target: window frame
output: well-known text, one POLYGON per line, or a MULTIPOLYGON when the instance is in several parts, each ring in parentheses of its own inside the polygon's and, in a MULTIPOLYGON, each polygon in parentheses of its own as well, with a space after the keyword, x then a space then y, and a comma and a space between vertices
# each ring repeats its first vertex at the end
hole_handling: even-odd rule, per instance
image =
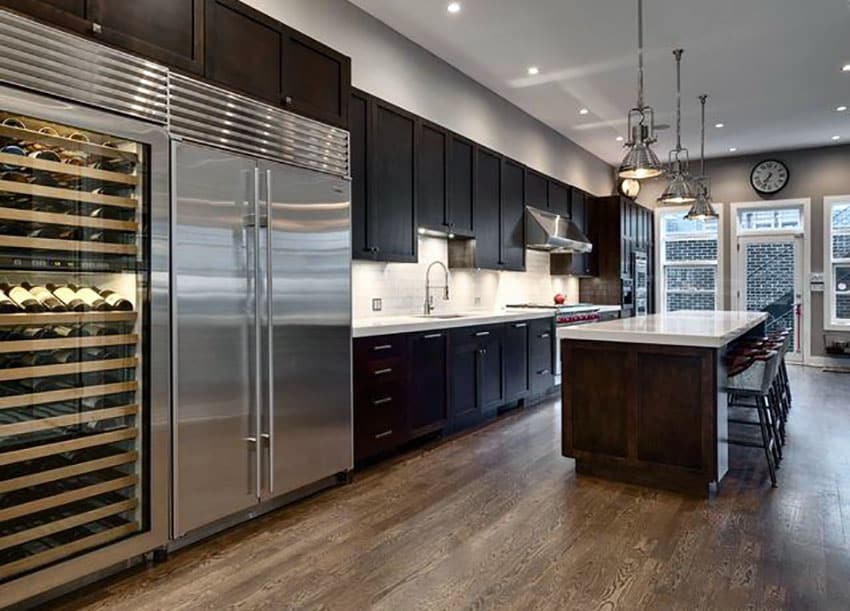
POLYGON ((705 240, 707 234, 699 233, 686 233, 678 234, 674 239, 668 239, 664 230, 664 217, 671 213, 687 213, 691 205, 675 206, 659 206, 655 208, 655 226, 657 239, 655 247, 656 253, 655 277, 657 278, 655 290, 657 309, 658 313, 667 313, 667 298, 669 293, 694 294, 714 294, 714 310, 720 310, 724 302, 725 294, 723 279, 724 241, 724 207, 722 203, 712 203, 714 209, 718 212, 717 227, 717 256, 716 260, 674 261, 667 262, 666 257, 666 244, 670 241, 705 240), (715 275, 715 286, 713 291, 699 291, 692 293, 677 291, 667 292, 666 270, 668 268, 691 268, 714 267, 715 275))
MULTIPOLYGON (((824 293, 824 329, 831 331, 850 331, 850 319, 837 319, 836 314, 836 301, 838 293, 835 274, 836 267, 850 267, 850 258, 834 259, 833 254, 833 235, 850 235, 850 228, 841 229, 834 233, 832 225, 832 210, 837 205, 850 205, 850 195, 840 195, 838 196, 825 196, 823 201, 824 217, 824 257, 823 261, 824 293)), ((842 294, 848 294, 850 291, 842 291, 842 294)))

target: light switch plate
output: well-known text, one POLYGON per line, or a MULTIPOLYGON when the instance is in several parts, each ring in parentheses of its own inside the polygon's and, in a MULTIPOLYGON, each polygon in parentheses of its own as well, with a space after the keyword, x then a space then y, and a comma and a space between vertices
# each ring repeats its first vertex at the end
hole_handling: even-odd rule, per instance
POLYGON ((377 312, 381 311, 382 309, 382 299, 380 298, 373 298, 372 301, 372 311, 377 312))
POLYGON ((481 298, 479 297, 475 297, 474 301, 474 305, 476 306, 480 306, 481 302, 481 298))

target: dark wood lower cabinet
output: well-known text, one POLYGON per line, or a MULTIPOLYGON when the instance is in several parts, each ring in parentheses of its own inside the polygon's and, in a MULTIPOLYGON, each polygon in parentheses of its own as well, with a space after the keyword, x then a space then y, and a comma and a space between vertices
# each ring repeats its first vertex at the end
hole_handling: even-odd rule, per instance
POLYGON ((537 319, 529 322, 529 367, 530 391, 535 394, 544 392, 553 385, 555 364, 554 362, 555 332, 553 320, 547 319, 537 319))
POLYGON ((496 416, 500 409, 553 389, 553 379, 550 372, 533 378, 535 362, 541 369, 551 370, 551 317, 489 325, 360 338, 354 340, 354 453, 356 463, 375 457, 420 437, 444 431, 454 432, 483 423, 496 416), (548 336, 534 338, 535 333, 548 336))

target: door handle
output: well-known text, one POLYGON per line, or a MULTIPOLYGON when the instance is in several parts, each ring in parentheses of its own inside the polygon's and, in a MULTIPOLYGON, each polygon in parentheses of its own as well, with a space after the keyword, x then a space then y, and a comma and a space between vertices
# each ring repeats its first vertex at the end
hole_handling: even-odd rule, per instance
POLYGON ((373 351, 380 351, 392 349, 392 345, 390 344, 383 344, 385 345, 381 345, 375 346, 373 347, 373 351))
POLYGON ((550 337, 550 333, 543 333, 537 337, 539 337, 541 339, 549 338, 550 337))
POLYGON ((377 370, 372 373, 376 376, 378 376, 388 374, 392 372, 394 370, 391 368, 387 368, 383 369, 377 370))
POLYGON ((518 324, 514 324, 514 328, 523 328, 527 327, 527 323, 516 323, 518 324))
POLYGON ((268 447, 268 471, 269 493, 274 494, 275 451, 274 442, 274 409, 275 405, 274 398, 274 347, 273 342, 274 334, 273 281, 272 220, 272 197, 271 170, 266 168, 266 221, 265 225, 266 233, 266 288, 265 293, 267 313, 267 355, 266 370, 268 383, 267 394, 268 405, 267 418, 267 432, 266 436, 268 447))
POLYGON ((476 337, 480 337, 489 336, 491 332, 487 331, 483 331, 481 332, 476 332, 475 335, 476 337))
POLYGON ((384 438, 389 436, 393 434, 393 430, 388 430, 374 436, 376 440, 384 438))
POLYGON ((393 397, 385 397, 385 398, 374 400, 373 403, 374 406, 377 406, 390 403, 393 401, 393 397))
MULTIPOLYGON (((261 351, 261 318, 262 312, 260 299, 261 295, 260 286, 260 230, 259 223, 255 222, 251 225, 253 229, 254 256, 253 275, 254 309, 254 360, 255 364, 254 379, 254 401, 255 407, 254 424, 256 435, 260 435, 262 428, 262 414, 263 405, 262 400, 261 377, 262 356, 261 351)), ((255 220, 259 218, 259 168, 255 166, 254 171, 253 196, 253 216, 255 220)), ((255 461, 255 490, 257 498, 261 498, 262 462, 261 453, 257 451, 255 461)), ((250 437, 250 443, 257 444, 257 437, 250 437)))
POLYGON ((432 339, 441 338, 443 334, 439 333, 434 333, 436 334, 429 334, 422 337, 425 339, 432 339))

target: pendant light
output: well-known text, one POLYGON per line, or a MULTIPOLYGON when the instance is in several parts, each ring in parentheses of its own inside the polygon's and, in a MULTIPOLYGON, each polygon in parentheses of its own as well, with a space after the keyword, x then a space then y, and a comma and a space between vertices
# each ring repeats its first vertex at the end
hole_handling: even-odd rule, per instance
POLYGON ((619 178, 645 179, 657 177, 663 173, 662 164, 650 146, 656 142, 653 109, 644 103, 644 72, 643 49, 643 0, 638 0, 638 94, 637 105, 629 110, 627 119, 628 137, 626 144, 628 151, 618 170, 619 178))
POLYGON ((686 220, 701 221, 718 218, 718 214, 714 209, 711 203, 711 199, 710 178, 706 175, 705 168, 705 108, 708 95, 704 94, 699 96, 701 107, 701 135, 700 158, 700 176, 695 180, 698 191, 696 200, 685 217, 686 220))
POLYGON ((677 49, 673 51, 676 61, 676 80, 677 84, 676 105, 676 145, 670 152, 668 157, 669 165, 669 181, 667 187, 657 201, 666 204, 682 204, 695 202, 697 191, 688 172, 689 159, 688 150, 682 147, 681 138, 681 60, 684 49, 677 49))

